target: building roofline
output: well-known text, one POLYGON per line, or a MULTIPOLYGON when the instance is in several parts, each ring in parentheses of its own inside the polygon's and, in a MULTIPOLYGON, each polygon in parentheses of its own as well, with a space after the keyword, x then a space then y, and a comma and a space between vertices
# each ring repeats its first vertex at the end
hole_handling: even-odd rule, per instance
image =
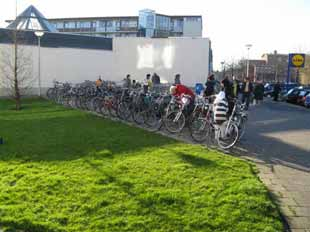
MULTIPOLYGON (((102 16, 100 17, 75 17, 57 18, 48 18, 47 20, 55 21, 57 20, 61 21, 70 20, 92 20, 109 19, 119 19, 117 18, 126 19, 137 19, 140 17, 138 16, 102 16)), ((202 15, 173 15, 157 14, 156 12, 156 15, 175 18, 193 17, 198 17, 202 18, 202 15)))
MULTIPOLYGON (((47 19, 49 21, 64 21, 81 20, 98 20, 103 19, 101 20, 116 19, 137 19, 140 17, 138 16, 101 16, 99 17, 74 17, 56 18, 44 18, 47 19)), ((202 15, 170 15, 160 14, 156 14, 156 15, 168 17, 175 18, 195 17, 199 17, 202 18, 202 15)), ((15 20, 5 20, 6 23, 10 23, 14 21, 15 20)))
POLYGON ((100 17, 74 17, 58 18, 49 18, 46 20, 55 21, 64 21, 69 20, 67 21, 74 20, 92 20, 109 19, 115 19, 119 18, 128 19, 138 19, 138 16, 108 16, 102 17, 102 16, 100 17))
POLYGON ((174 17, 172 18, 176 17, 174 18, 181 17, 179 18, 190 17, 201 17, 202 19, 202 15, 168 15, 157 13, 156 14, 156 15, 168 17, 174 17))

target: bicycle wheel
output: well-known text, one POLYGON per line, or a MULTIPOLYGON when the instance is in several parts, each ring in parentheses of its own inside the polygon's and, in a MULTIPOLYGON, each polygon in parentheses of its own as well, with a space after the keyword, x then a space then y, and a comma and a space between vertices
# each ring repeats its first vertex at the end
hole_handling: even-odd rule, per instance
POLYGON ((243 116, 241 116, 238 126, 239 132, 239 140, 244 136, 245 132, 246 125, 247 119, 247 117, 243 116))
POLYGON ((100 112, 102 115, 106 117, 109 116, 110 113, 109 112, 108 104, 109 104, 107 100, 103 100, 101 103, 99 109, 100 107, 100 112))
POLYGON ((121 102, 118 107, 118 115, 121 119, 125 120, 129 120, 131 115, 132 114, 130 110, 130 106, 129 103, 125 102, 121 102))
POLYGON ((51 100, 55 100, 55 89, 53 88, 49 88, 46 94, 48 99, 51 100))
POLYGON ((186 121, 186 119, 183 113, 179 111, 174 111, 172 112, 171 112, 165 117, 164 122, 166 129, 171 133, 178 133, 182 131, 185 125, 186 121))
POLYGON ((140 107, 134 107, 132 111, 132 115, 134 122, 138 124, 139 125, 144 124, 144 122, 145 120, 144 121, 145 115, 144 117, 145 113, 145 110, 144 112, 141 108, 140 110, 140 107))
POLYGON ((190 125, 189 127, 191 136, 195 142, 204 142, 207 138, 209 135, 209 130, 210 132, 209 125, 209 124, 205 118, 196 118, 192 120, 190 125))
POLYGON ((216 139, 219 146, 221 148, 225 150, 229 149, 235 145, 238 140, 239 136, 239 132, 238 127, 235 123, 231 122, 228 126, 227 123, 229 122, 224 122, 223 129, 217 129, 216 133, 217 133, 216 139))
POLYGON ((109 109, 109 113, 111 117, 116 118, 118 115, 117 102, 114 98, 113 100, 111 100, 109 109))
POLYGON ((154 131, 159 131, 162 125, 162 119, 160 115, 160 114, 153 110, 149 110, 144 113, 145 118, 145 124, 149 130, 154 131))
POLYGON ((100 97, 96 97, 92 99, 91 102, 91 111, 93 111, 99 113, 100 111, 101 102, 104 100, 100 97))

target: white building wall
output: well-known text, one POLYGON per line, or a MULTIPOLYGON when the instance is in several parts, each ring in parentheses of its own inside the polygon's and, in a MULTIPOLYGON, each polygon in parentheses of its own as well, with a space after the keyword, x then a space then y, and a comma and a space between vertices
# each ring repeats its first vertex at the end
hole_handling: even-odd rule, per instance
POLYGON ((176 38, 162 39, 140 38, 114 38, 113 43, 114 53, 116 58, 115 63, 117 66, 115 69, 115 75, 116 79, 123 79, 126 73, 131 73, 132 79, 136 79, 142 81, 147 73, 153 73, 155 72, 161 77, 161 81, 165 81, 170 83, 174 83, 174 77, 177 73, 181 74, 181 79, 184 84, 193 86, 198 82, 205 83, 207 73, 208 75, 209 51, 209 39, 205 38, 176 38))
MULTIPOLYGON (((138 38, 113 38, 113 51, 63 48, 41 48, 41 84, 44 89, 53 86, 53 80, 64 82, 76 83, 80 83, 86 80, 96 80, 100 74, 106 80, 112 80, 118 82, 124 79, 127 74, 131 74, 132 78, 140 81, 144 80, 146 74, 155 72, 160 76, 162 81, 172 83, 174 79, 175 74, 181 74, 181 82, 192 87, 197 83, 204 83, 208 74, 209 52, 209 40, 206 38, 178 38, 160 39, 138 38)), ((38 46, 25 46, 27 51, 28 57, 32 62, 32 75, 37 80, 33 82, 34 87, 38 87, 38 46)), ((13 46, 0 44, 0 49, 7 49, 13 46)))

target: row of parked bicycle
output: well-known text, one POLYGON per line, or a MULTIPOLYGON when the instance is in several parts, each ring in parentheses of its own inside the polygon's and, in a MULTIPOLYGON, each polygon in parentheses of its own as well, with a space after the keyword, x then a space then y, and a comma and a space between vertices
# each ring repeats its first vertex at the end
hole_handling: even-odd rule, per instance
POLYGON ((90 111, 101 114, 106 117, 115 118, 125 121, 133 122, 146 128, 151 131, 166 130, 171 133, 186 133, 188 130, 190 135, 195 141, 200 143, 205 142, 209 144, 216 144, 223 149, 228 149, 233 147, 242 137, 245 131, 245 125, 248 117, 244 105, 237 100, 234 100, 234 106, 232 112, 227 116, 227 120, 220 124, 215 121, 213 97, 206 98, 196 94, 194 108, 188 113, 183 98, 175 97, 168 93, 168 88, 163 86, 153 87, 153 90, 146 92, 141 89, 130 89, 121 87, 112 82, 103 82, 100 88, 92 82, 87 81, 77 85, 66 83, 55 82, 54 87, 49 89, 47 93, 47 98, 59 104, 69 107, 90 111))

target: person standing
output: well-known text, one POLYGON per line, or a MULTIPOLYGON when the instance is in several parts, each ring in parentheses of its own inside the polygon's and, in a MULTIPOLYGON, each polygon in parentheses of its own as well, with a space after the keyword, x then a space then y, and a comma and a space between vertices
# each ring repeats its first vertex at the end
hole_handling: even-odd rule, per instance
POLYGON ((233 94, 234 98, 235 98, 239 99, 240 87, 239 81, 237 80, 235 76, 233 76, 233 94))
POLYGON ((143 89, 144 93, 147 93, 152 86, 151 74, 147 74, 146 77, 146 78, 143 83, 143 89))
POLYGON ((100 90, 100 86, 101 87, 103 83, 100 75, 99 77, 96 81, 95 83, 97 92, 101 91, 100 90))
POLYGON ((175 77, 174 85, 175 83, 175 85, 180 84, 181 84, 181 78, 180 80, 181 76, 180 74, 176 74, 175 77))
POLYGON ((242 102, 246 104, 246 109, 248 109, 249 108, 251 95, 253 91, 253 85, 248 77, 247 77, 244 82, 242 88, 242 102))
POLYGON ((277 101, 278 101, 279 94, 281 91, 281 87, 279 82, 277 82, 274 86, 274 92, 273 90, 274 99, 272 100, 277 101))
POLYGON ((225 93, 226 98, 228 102, 228 115, 230 116, 233 110, 234 106, 234 100, 233 89, 233 85, 231 81, 229 79, 227 75, 221 83, 223 90, 225 93))
POLYGON ((257 82, 254 88, 254 96, 255 104, 259 104, 263 101, 264 91, 264 87, 262 81, 257 81, 257 82))
POLYGON ((130 88, 131 86, 131 78, 130 74, 127 74, 125 79, 124 80, 124 87, 126 88, 130 88))
POLYGON ((208 78, 206 83, 205 84, 206 88, 204 92, 205 97, 208 97, 214 94, 215 90, 215 83, 214 76, 212 73, 208 78))

